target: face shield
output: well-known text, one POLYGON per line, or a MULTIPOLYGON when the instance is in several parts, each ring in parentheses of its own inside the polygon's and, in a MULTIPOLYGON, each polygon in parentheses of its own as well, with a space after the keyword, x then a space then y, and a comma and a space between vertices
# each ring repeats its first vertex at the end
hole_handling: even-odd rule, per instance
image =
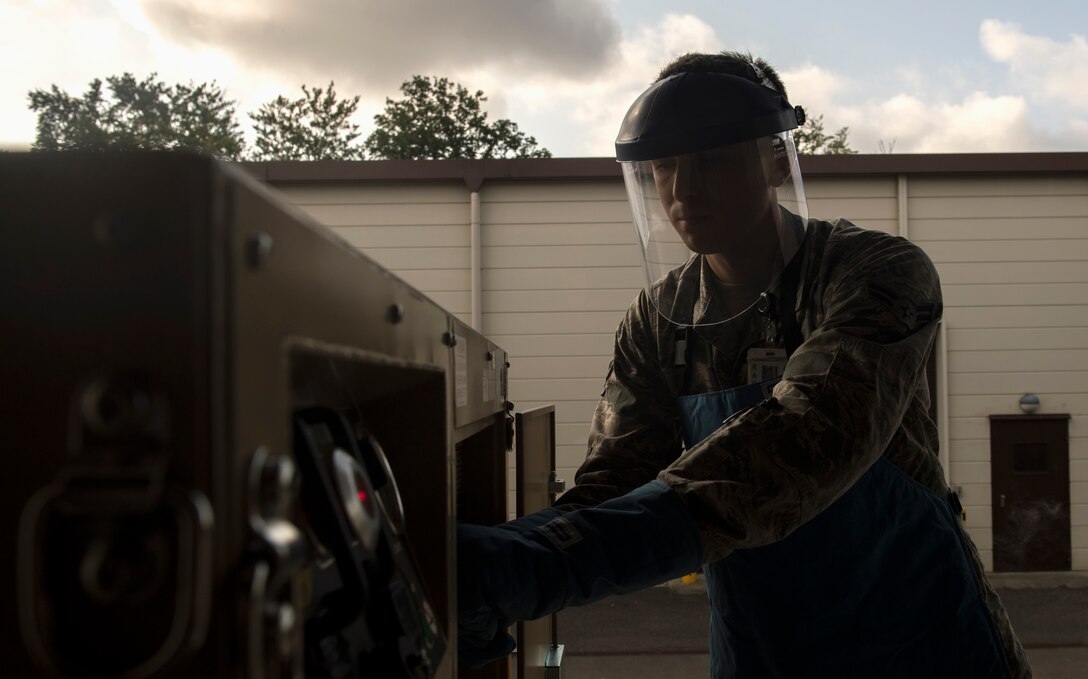
POLYGON ((643 257, 647 293, 662 317, 681 326, 699 326, 725 322, 747 311, 771 287, 797 252, 806 230, 808 213, 791 130, 803 121, 803 111, 793 108, 778 92, 739 76, 724 74, 684 73, 657 82, 633 104, 624 121, 616 145, 643 257))

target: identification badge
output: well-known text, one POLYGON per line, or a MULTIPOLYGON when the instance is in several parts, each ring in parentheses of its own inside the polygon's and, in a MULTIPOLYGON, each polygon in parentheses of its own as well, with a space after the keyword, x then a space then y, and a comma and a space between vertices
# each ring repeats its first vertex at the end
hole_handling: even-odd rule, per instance
POLYGON ((747 351, 748 384, 756 384, 778 379, 783 375, 787 361, 787 352, 781 348, 753 348, 747 351))

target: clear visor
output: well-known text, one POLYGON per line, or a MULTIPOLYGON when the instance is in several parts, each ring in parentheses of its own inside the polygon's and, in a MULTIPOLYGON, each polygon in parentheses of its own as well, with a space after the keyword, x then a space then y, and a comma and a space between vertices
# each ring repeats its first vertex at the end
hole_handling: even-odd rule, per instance
POLYGON ((808 211, 793 138, 789 131, 775 135, 690 154, 645 161, 622 162, 625 183, 643 255, 647 293, 661 315, 674 323, 688 327, 726 322, 742 314, 758 302, 761 294, 775 287, 779 275, 797 252, 807 227, 808 211))

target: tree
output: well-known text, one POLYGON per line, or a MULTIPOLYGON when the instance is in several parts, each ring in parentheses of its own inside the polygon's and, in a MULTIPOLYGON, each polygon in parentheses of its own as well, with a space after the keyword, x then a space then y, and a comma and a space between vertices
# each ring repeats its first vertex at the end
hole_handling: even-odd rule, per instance
POLYGON ((371 158, 404 159, 551 157, 550 151, 537 145, 535 138, 520 132, 516 123, 504 118, 489 124, 480 104, 488 100, 480 90, 472 94, 464 87, 445 78, 415 75, 399 87, 404 97, 397 101, 387 98, 384 112, 374 116, 376 130, 366 139, 365 146, 371 158))
POLYGON ((849 146, 847 138, 848 132, 848 127, 843 127, 830 136, 824 132, 823 115, 808 117, 803 126, 794 132, 794 139, 798 152, 802 154, 855 154, 858 152, 849 146))
POLYGON ((209 83, 167 86, 153 73, 140 82, 128 72, 106 78, 109 95, 104 94, 102 81, 95 78, 82 98, 73 97, 53 84, 49 90, 33 90, 28 93, 30 109, 38 114, 36 138, 31 150, 46 151, 60 150, 151 149, 187 150, 208 153, 227 159, 238 158, 245 143, 235 116, 234 101, 226 99, 224 92, 215 82, 209 83))
POLYGON ((287 160, 362 159, 363 149, 353 141, 360 136, 357 125, 349 121, 356 111, 360 96, 339 100, 334 90, 334 84, 331 80, 327 88, 302 86, 304 96, 292 101, 281 95, 260 107, 258 113, 250 113, 256 134, 256 150, 253 160, 287 160))

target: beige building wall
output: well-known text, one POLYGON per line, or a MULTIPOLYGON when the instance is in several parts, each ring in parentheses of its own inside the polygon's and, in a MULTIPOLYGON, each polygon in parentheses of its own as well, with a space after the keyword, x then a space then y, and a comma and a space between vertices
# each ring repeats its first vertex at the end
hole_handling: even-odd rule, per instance
POLYGON ((1020 395, 1034 392, 1041 400, 1040 412, 1071 414, 1069 433, 1072 559, 1073 570, 1088 570, 1088 431, 1084 428, 1088 407, 1088 179, 1084 176, 977 176, 910 178, 906 190, 910 237, 928 252, 940 272, 944 294, 948 373, 948 433, 951 463, 948 473, 953 484, 961 487, 968 512, 968 529, 987 562, 992 565, 992 535, 989 414, 1019 414, 1020 395))
POLYGON ((622 182, 613 179, 575 182, 495 182, 481 188, 482 237, 484 242, 482 331, 510 353, 510 395, 519 410, 556 403, 556 456, 558 477, 573 484, 574 473, 584 457, 590 422, 611 357, 615 328, 642 286, 642 266, 622 182))
MULTIPOLYGON (((968 512, 968 527, 988 567, 992 565, 989 414, 1018 414, 1018 398, 1027 391, 1039 395, 1044 413, 1069 412, 1073 569, 1088 570, 1088 332, 1088 175, 1083 173, 994 172, 895 171, 893 159, 879 159, 889 171, 849 171, 857 158, 836 160, 847 171, 816 170, 805 175, 811 215, 824 218, 843 216, 861 226, 906 236, 928 251, 941 273, 946 307, 943 334, 946 378, 937 396, 943 399, 942 437, 950 482, 961 489, 968 512)), ((615 328, 641 286, 641 261, 619 172, 607 168, 576 177, 535 176, 478 178, 333 181, 272 182, 294 203, 468 323, 472 319, 470 183, 480 186, 481 331, 510 353, 510 395, 519 410, 555 403, 558 473, 570 483, 584 455, 589 425, 610 359, 615 328)))
POLYGON ((389 184, 379 183, 332 184, 324 183, 281 185, 275 187, 295 205, 465 322, 470 324, 470 266, 469 195, 462 181, 389 184))

